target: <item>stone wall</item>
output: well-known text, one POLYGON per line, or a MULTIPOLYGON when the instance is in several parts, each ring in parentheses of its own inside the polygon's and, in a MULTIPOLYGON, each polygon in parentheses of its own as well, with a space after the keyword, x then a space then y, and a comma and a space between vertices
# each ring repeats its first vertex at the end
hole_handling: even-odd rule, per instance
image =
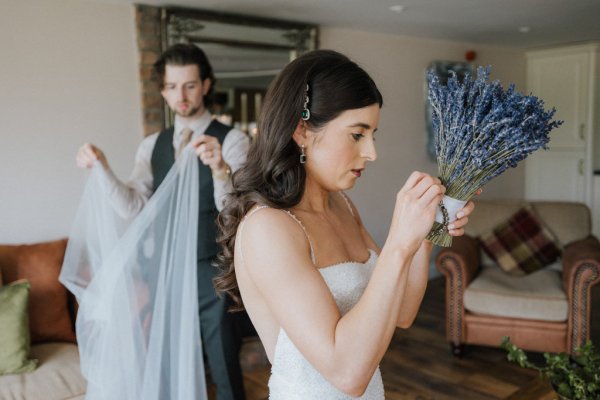
POLYGON ((165 111, 162 99, 158 85, 152 78, 152 65, 157 60, 161 53, 161 8, 143 5, 135 5, 135 11, 137 40, 139 59, 139 74, 140 84, 144 134, 148 135, 163 129, 165 117, 165 111))

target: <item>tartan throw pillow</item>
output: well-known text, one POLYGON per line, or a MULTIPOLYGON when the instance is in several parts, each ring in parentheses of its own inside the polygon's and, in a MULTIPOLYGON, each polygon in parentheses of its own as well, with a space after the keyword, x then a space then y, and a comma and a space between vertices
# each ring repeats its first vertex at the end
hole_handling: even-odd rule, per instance
POLYGON ((479 241, 484 251, 506 272, 512 275, 522 276, 536 271, 543 268, 557 260, 561 253, 558 242, 551 233, 543 224, 530 207, 524 207, 511 216, 508 221, 500 224, 487 233, 480 236, 479 241))

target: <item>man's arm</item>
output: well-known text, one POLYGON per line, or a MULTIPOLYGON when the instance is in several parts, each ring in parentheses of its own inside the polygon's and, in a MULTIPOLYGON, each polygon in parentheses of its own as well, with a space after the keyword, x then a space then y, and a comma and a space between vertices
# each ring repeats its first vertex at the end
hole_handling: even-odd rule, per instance
MULTIPOLYGON (((231 170, 231 174, 238 169, 246 162, 247 154, 250 144, 250 139, 246 134, 236 129, 232 129, 226 136, 221 149, 223 159, 227 164, 231 170)), ((229 175, 225 179, 215 176, 213 179, 215 205, 220 212, 224 205, 225 197, 232 189, 231 176, 229 175)))
POLYGON ((97 168, 100 168, 102 179, 107 188, 109 201, 116 212, 123 218, 129 218, 138 214, 142 209, 146 203, 152 192, 153 177, 150 162, 151 156, 158 134, 154 134, 144 139, 138 148, 135 160, 134 168, 126 184, 117 178, 101 150, 94 146, 89 144, 84 145, 80 150, 77 157, 78 165, 83 168, 90 168, 95 164, 99 164, 97 168))

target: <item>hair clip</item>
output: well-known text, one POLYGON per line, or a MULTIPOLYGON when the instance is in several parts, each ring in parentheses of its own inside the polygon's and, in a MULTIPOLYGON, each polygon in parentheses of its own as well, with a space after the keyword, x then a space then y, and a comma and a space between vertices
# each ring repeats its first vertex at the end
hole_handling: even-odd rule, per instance
POLYGON ((305 96, 304 107, 302 111, 301 116, 302 120, 306 121, 309 120, 310 116, 310 112, 308 108, 309 99, 308 94, 309 89, 309 85, 307 83, 306 87, 305 96))

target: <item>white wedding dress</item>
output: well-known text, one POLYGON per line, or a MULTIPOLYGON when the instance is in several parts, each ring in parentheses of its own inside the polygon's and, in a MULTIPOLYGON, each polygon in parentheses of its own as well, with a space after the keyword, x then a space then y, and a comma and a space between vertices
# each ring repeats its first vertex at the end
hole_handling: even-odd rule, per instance
MULTIPOLYGON (((276 344, 270 378, 268 383, 270 400, 337 400, 356 399, 340 391, 323 377, 305 358, 288 337, 285 331, 281 328, 276 344)), ((369 259, 365 262, 344 262, 318 269, 331 292, 342 315, 346 314, 360 299, 368 283, 377 260, 377 254, 369 248, 369 259)), ((384 400, 384 389, 380 371, 377 367, 364 394, 357 399, 371 400, 384 400)), ((292 213, 285 211, 305 229, 301 222, 292 213)), ((309 238, 313 263, 315 263, 313 248, 309 238)), ((248 216, 259 209, 264 207, 254 209, 248 216)))

